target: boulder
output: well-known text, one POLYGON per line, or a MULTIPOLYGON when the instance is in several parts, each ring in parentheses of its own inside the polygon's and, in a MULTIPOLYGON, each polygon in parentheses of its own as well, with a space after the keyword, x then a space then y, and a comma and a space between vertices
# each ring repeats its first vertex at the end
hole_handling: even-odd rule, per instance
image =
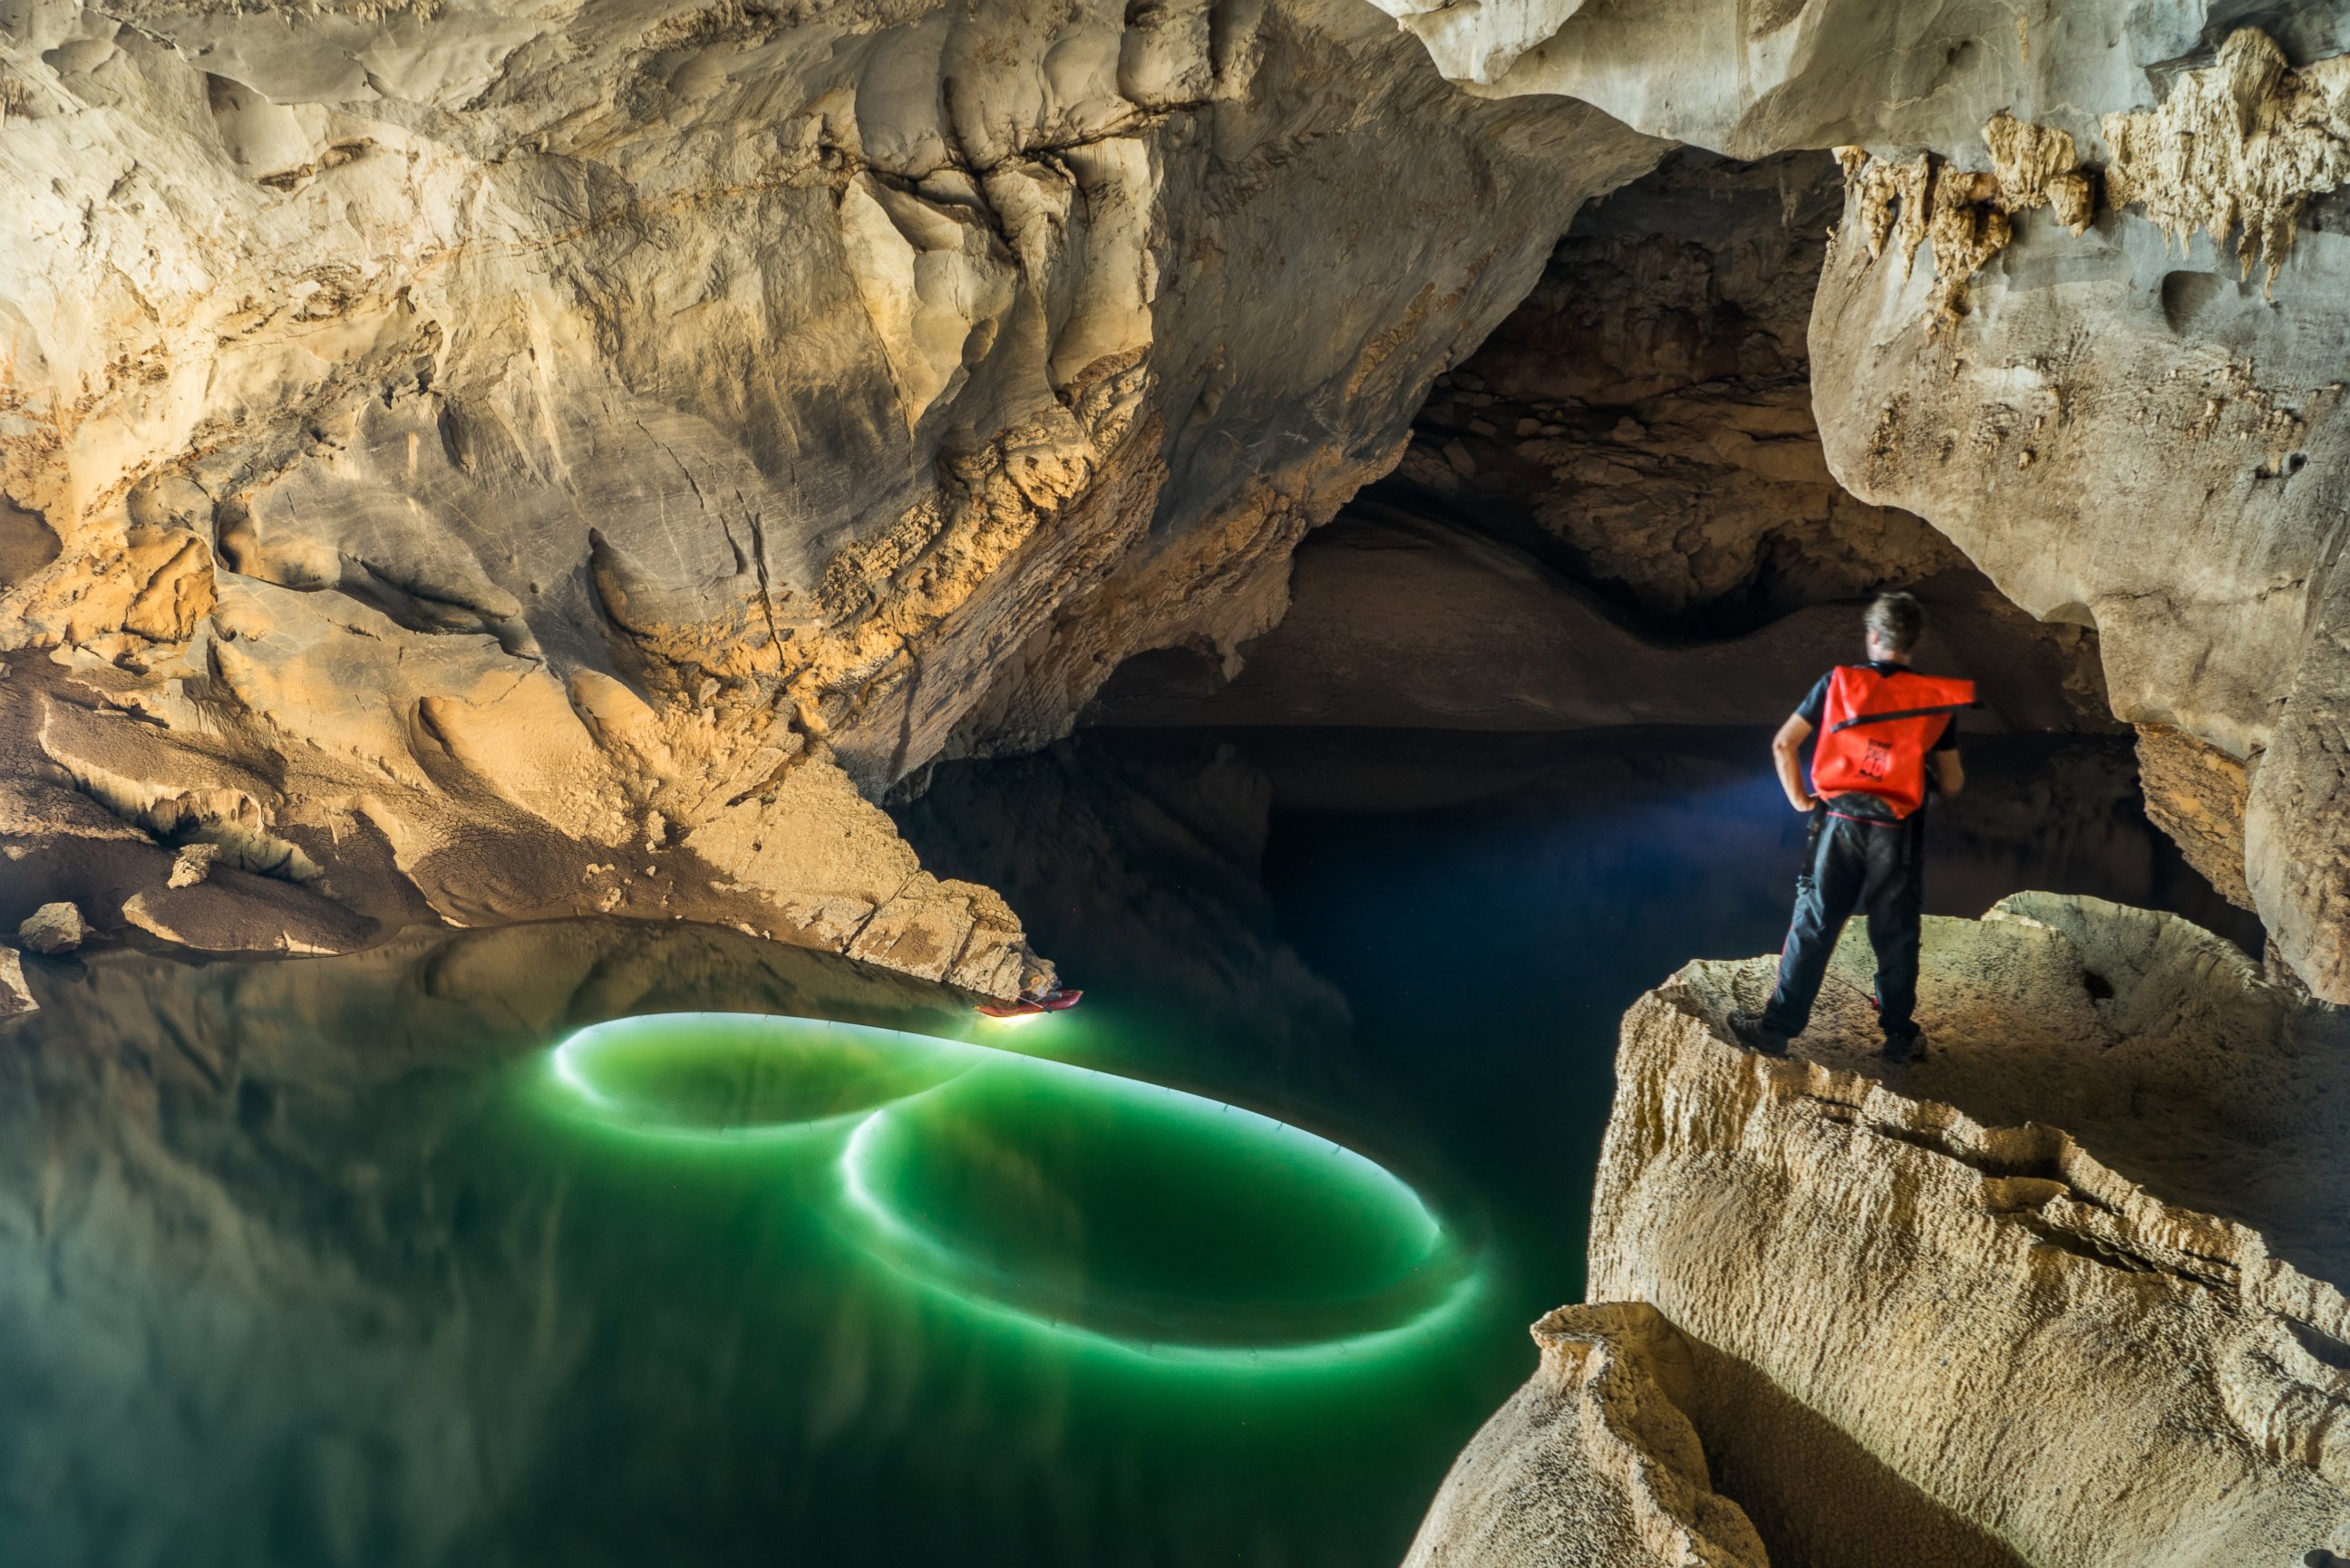
POLYGON ((1559 1307, 1532 1327, 1541 1358, 1536 1375, 1478 1433, 1451 1470, 1404 1563, 1409 1568, 1768 1568, 1764 1546, 1739 1505, 1711 1490, 1698 1435, 1669 1390, 1696 1375, 1689 1346, 1654 1309, 1639 1303, 1559 1307))
POLYGON ((46 955, 68 952, 80 946, 90 931, 77 906, 63 900, 43 904, 19 924, 18 938, 26 950, 46 955))
POLYGON ((21 957, 15 950, 0 949, 0 1020, 37 1010, 38 1005, 26 982, 21 957))

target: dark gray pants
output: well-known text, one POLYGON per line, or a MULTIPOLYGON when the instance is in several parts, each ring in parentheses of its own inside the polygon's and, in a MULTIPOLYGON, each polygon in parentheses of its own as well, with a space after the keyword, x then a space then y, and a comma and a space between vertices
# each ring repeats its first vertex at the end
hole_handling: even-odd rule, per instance
POLYGON ((1792 1039, 1806 1027, 1837 939, 1847 918, 1857 909, 1866 914, 1868 936, 1877 960, 1876 990, 1882 1028, 1887 1041, 1906 1041, 1918 1033, 1914 1018, 1921 928, 1922 884, 1919 869, 1923 813, 1898 823, 1866 822, 1822 811, 1815 819, 1813 841, 1798 881, 1793 922, 1783 951, 1775 991, 1762 1018, 1765 1030, 1792 1039))

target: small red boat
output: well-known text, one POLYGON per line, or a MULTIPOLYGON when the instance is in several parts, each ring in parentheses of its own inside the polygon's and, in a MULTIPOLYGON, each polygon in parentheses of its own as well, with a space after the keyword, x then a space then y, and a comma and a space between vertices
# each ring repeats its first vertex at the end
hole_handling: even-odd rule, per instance
POLYGON ((1024 995, 1013 1002, 992 1001, 978 1004, 977 1011, 989 1017, 1002 1019, 1017 1018, 1065 1011, 1077 1004, 1084 993, 1080 989, 1066 989, 1033 995, 1024 995))

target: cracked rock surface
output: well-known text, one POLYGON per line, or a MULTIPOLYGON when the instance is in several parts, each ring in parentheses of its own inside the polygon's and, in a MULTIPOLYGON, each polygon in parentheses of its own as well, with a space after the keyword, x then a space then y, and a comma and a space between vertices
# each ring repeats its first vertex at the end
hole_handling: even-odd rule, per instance
POLYGON ((0 10, 0 191, 23 230, 0 257, 0 558, 15 869, 82 884, 98 922, 192 935, 205 908, 282 901, 287 923, 230 921, 237 945, 349 945, 420 918, 474 924, 589 910, 724 920, 1000 994, 1040 975, 1013 916, 985 890, 929 879, 867 798, 933 759, 1048 740, 1128 654, 1191 639, 1227 648, 1278 616, 1289 547, 1392 458, 1431 378, 1516 303, 1579 203, 1652 164, 1662 146, 1578 105, 1465 100, 1371 10, 1346 0, 1146 7, 697 5, 643 0, 316 7, 293 16, 140 0, 102 7, 15 0, 0 10), (192 842, 221 848, 202 884, 171 888, 176 853, 192 842))

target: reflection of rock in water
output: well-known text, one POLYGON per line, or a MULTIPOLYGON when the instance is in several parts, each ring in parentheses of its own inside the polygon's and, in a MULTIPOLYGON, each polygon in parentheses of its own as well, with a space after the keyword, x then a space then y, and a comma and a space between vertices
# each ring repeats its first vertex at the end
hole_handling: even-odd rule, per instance
POLYGON ((945 1018, 936 990, 823 956, 712 929, 570 922, 407 939, 353 958, 192 966, 130 952, 30 966, 44 1010, 0 1033, 0 1530, 11 1563, 228 1564, 485 1562, 564 1450, 572 1379, 616 1331, 566 1234, 578 1199, 558 1168, 500 1158, 478 1134, 502 1089, 491 1062, 604 1015, 685 1005, 806 1012, 899 1023, 945 1018))
POLYGON ((902 831, 950 875, 984 878, 1058 945, 1051 949, 1071 983, 1085 985, 1087 973, 1119 975, 1126 985, 1161 994, 1188 1011, 1203 1034, 1233 1030, 1272 1046, 1327 1043, 1346 1033, 1346 1003, 1283 941, 1261 876, 1274 790, 1263 771, 1234 746, 1192 733, 1107 738, 1087 734, 1022 759, 941 766, 920 798, 897 810, 902 831))
MULTIPOLYGON (((822 1263, 837 1239, 797 1212, 806 1189, 590 1165, 517 1136, 496 1065, 595 1018, 677 1008, 765 1008, 954 1033, 970 1021, 932 986, 716 929, 597 921, 417 937, 350 958, 189 966, 130 952, 27 964, 43 1011, 0 1032, 1 1535, 33 1561, 248 1564, 495 1560, 510 1540, 569 1564, 662 1560, 687 1540, 749 1556, 787 1536, 818 1550, 879 1514, 900 1557, 942 1555, 979 1520, 1028 1541, 1048 1505, 1098 1522, 1107 1505, 1038 1490, 1110 1484, 1074 1455, 1133 1442, 1131 1418, 1055 1366, 992 1365, 942 1404, 931 1362, 971 1347, 822 1263), (910 1474, 953 1475, 964 1501, 900 1520, 888 1504, 910 1474), (681 1522, 681 1498, 716 1505, 681 1522)), ((1748 951, 1782 920, 1802 822, 1778 805, 1754 734, 1477 738, 1274 732, 1091 734, 1036 759, 946 770, 905 815, 934 862, 974 868, 1018 896, 1057 950, 1109 981, 1075 1019, 1143 1020, 1197 1036, 1165 1051, 1178 1070, 1382 1125, 1392 1142, 1440 1141, 1451 1177, 1491 1152, 1480 1193, 1544 1190, 1543 1222, 1583 1205, 1589 1163, 1558 1171, 1562 1122, 1599 1117, 1614 993, 1698 946, 1748 951), (1301 851, 1328 851, 1386 990, 1328 955, 1331 911, 1283 887, 1301 851), (1419 981, 1455 965, 1491 980, 1463 1002, 1419 981), (1374 1013, 1357 1018, 1290 943, 1374 1013)), ((1933 871, 1937 907, 1965 909, 2035 881, 2180 908, 2196 887, 2135 813, 2126 744, 1973 742, 1974 788, 1944 814, 1933 871)), ((1239 1455, 1210 1478, 1131 1509, 1244 1497, 1261 1462, 1239 1455)))

